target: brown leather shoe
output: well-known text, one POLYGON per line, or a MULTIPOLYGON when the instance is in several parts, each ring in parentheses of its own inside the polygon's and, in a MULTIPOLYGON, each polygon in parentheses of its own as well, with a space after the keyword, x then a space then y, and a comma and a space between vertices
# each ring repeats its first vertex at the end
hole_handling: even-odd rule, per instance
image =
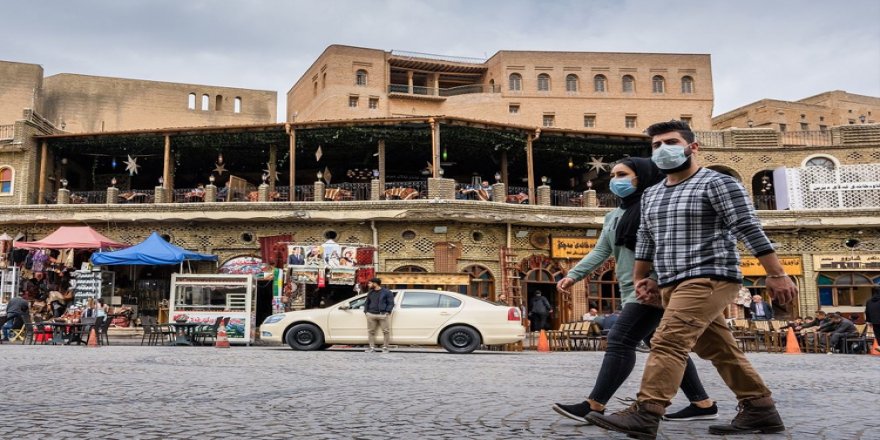
POLYGON ((755 399, 744 400, 737 407, 738 413, 729 425, 713 425, 709 427, 709 433, 716 435, 725 435, 759 433, 777 433, 785 431, 785 427, 777 410, 773 401, 769 396, 755 399))
POLYGON ((613 414, 605 415, 596 412, 592 412, 586 416, 587 420, 602 428, 627 434, 629 437, 644 440, 654 440, 656 437, 659 423, 664 412, 664 407, 658 404, 643 402, 635 402, 628 408, 613 414))

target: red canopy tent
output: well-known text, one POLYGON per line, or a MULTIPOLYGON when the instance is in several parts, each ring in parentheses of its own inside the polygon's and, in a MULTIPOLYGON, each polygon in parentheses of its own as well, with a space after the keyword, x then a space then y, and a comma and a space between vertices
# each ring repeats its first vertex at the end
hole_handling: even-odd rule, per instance
POLYGON ((116 248, 125 248, 130 246, 128 244, 117 242, 104 236, 91 228, 87 226, 75 227, 68 227, 62 226, 42 240, 27 242, 14 242, 13 246, 17 248, 34 249, 93 249, 116 248))

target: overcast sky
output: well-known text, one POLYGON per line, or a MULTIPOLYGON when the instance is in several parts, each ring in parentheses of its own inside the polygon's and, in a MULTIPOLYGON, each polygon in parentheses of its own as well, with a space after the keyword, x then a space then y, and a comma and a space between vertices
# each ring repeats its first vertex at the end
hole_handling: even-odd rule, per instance
POLYGON ((35 1, 6 4, 0 45, 0 59, 41 64, 47 76, 61 72, 272 90, 278 92, 278 120, 285 120, 285 94, 327 45, 336 43, 389 50, 403 50, 459 56, 488 57, 498 50, 599 51, 691 53, 711 53, 715 93, 715 116, 762 98, 794 100, 835 89, 880 97, 880 0, 856 0, 843 3, 811 0, 664 1, 658 0, 479 1, 475 0, 245 1, 145 0, 35 1))

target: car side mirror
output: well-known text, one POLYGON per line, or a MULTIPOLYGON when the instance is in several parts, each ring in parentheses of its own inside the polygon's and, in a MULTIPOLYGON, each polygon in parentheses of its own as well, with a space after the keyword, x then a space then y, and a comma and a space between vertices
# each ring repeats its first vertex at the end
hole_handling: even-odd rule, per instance
POLYGON ((339 310, 349 310, 352 308, 348 305, 343 305, 339 307, 339 310))

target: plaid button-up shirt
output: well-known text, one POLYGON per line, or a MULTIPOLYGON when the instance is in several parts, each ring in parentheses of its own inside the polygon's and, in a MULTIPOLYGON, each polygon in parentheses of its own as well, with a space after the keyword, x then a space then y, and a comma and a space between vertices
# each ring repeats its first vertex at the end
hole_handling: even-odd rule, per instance
POLYGON ((658 276, 658 284, 662 287, 667 287, 688 279, 701 277, 738 282, 742 281, 739 255, 736 248, 736 239, 741 239, 752 254, 759 257, 774 251, 755 214, 752 202, 742 185, 731 177, 702 167, 698 172, 686 180, 670 187, 663 182, 647 189, 643 195, 641 209, 642 217, 635 254, 636 260, 651 261, 658 276))

